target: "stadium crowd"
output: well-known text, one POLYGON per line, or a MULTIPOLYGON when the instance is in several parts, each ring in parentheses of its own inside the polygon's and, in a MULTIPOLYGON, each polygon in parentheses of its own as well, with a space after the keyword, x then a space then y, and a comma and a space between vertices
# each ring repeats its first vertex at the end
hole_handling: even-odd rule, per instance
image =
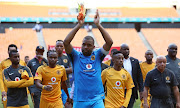
POLYGON ((180 82, 180 59, 176 57, 178 48, 176 44, 169 44, 167 51, 168 52, 166 56, 159 56, 156 58, 156 62, 153 62, 153 52, 150 50, 144 51, 146 60, 140 63, 138 59, 129 56, 130 52, 129 46, 124 43, 120 45, 120 50, 115 49, 111 50, 111 59, 103 63, 102 62, 105 56, 109 53, 110 49, 113 44, 113 41, 108 33, 102 26, 100 23, 100 19, 98 10, 94 18, 94 23, 100 31, 105 42, 101 48, 94 50, 95 46, 94 47, 95 40, 90 36, 85 36, 82 41, 81 52, 75 50, 71 43, 79 29, 84 25, 84 19, 78 20, 78 24, 71 30, 64 40, 57 40, 55 44, 55 50, 49 50, 47 53, 47 60, 42 56, 45 50, 43 46, 37 46, 35 50, 37 55, 29 61, 27 56, 25 59, 26 63, 22 60, 20 60, 20 56, 16 45, 12 44, 8 45, 8 51, 9 57, 0 63, 0 88, 2 96, 2 100, 4 108, 29 108, 28 101, 28 90, 29 92, 35 108, 78 108, 133 108, 134 103, 138 98, 138 94, 141 101, 140 108, 180 108, 179 84, 180 82), (63 54, 64 48, 67 55, 63 54))

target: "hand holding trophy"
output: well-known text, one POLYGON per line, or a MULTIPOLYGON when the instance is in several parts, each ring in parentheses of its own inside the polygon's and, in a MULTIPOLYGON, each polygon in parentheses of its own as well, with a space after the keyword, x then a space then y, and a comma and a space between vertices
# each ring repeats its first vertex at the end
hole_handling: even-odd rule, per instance
POLYGON ((84 22, 86 10, 84 7, 84 4, 80 3, 82 4, 78 4, 78 11, 79 13, 77 17, 78 21, 78 23, 82 26, 84 22))

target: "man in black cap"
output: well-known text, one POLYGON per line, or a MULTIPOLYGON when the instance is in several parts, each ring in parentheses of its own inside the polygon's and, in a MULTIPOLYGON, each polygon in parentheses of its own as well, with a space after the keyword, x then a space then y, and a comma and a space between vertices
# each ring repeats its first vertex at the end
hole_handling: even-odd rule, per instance
MULTIPOLYGON (((36 56, 28 62, 27 66, 31 69, 32 75, 35 76, 36 71, 39 66, 43 65, 47 65, 48 62, 47 61, 44 57, 43 59, 44 47, 42 46, 37 46, 36 49, 36 56)), ((34 108, 39 108, 40 99, 41 93, 41 89, 37 88, 34 82, 34 85, 30 86, 29 89, 33 103, 34 103, 34 108)))

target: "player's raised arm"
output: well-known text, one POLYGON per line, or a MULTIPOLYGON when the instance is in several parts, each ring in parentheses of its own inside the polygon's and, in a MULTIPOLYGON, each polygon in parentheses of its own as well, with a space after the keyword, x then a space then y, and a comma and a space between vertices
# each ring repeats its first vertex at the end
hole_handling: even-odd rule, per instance
POLYGON ((113 42, 110 36, 107 32, 102 26, 100 23, 100 18, 98 10, 97 9, 96 14, 94 18, 94 22, 97 27, 101 33, 105 41, 105 45, 104 43, 103 48, 107 51, 109 51, 113 43, 113 42))
POLYGON ((65 50, 67 54, 70 54, 73 48, 71 44, 70 44, 78 30, 81 28, 84 22, 84 18, 83 20, 78 20, 78 23, 66 37, 63 43, 64 43, 65 50))

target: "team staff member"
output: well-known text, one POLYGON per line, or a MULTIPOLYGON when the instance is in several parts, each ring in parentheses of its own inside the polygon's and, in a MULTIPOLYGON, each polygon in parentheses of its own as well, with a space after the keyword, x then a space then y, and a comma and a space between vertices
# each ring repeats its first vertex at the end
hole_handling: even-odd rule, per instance
POLYGON ((149 107, 153 108, 174 108, 174 106, 171 97, 171 93, 174 92, 174 95, 176 99, 176 108, 180 108, 180 104, 179 91, 178 86, 177 88, 178 83, 173 72, 166 68, 166 58, 163 56, 158 56, 156 60, 156 65, 157 67, 149 72, 148 73, 145 80, 144 95, 144 108, 148 108, 147 99, 148 91, 150 88, 150 93, 152 97, 151 106, 149 107))
POLYGON ((26 87, 33 85, 34 81, 34 80, 30 71, 26 66, 23 66, 19 65, 19 61, 20 61, 19 57, 19 53, 15 50, 16 51, 11 51, 9 55, 10 59, 12 63, 12 65, 6 69, 4 70, 3 79, 4 77, 4 82, 7 88, 8 88, 7 95, 7 108, 29 108, 28 102, 28 98, 27 94, 26 87))
MULTIPOLYGON (((177 50, 178 48, 176 44, 170 44, 168 47, 167 52, 168 50, 168 55, 166 55, 167 62, 166 67, 167 68, 171 70, 175 75, 178 82, 180 84, 180 59, 176 57, 177 53, 177 50)), ((171 95, 173 99, 174 106, 176 106, 176 102, 173 92, 171 95)), ((178 87, 180 90, 180 86, 179 84, 178 87)))
MULTIPOLYGON (((7 68, 11 65, 12 65, 11 60, 10 62, 10 58, 8 58, 4 60, 0 63, 0 87, 2 98, 2 100, 4 96, 5 98, 7 95, 7 88, 3 81, 3 77, 2 76, 3 70, 7 68)), ((8 47, 8 53, 9 55, 10 51, 15 50, 17 50, 17 46, 14 44, 10 44, 8 47)), ((19 64, 23 66, 26 66, 26 63, 22 60, 21 59, 19 64)), ((6 108, 7 101, 4 97, 3 104, 4 108, 6 108)))
MULTIPOLYGON (((108 60, 103 63, 109 66, 113 66, 113 64, 112 59, 108 60)), ((113 53, 117 51, 117 49, 112 49, 111 51, 111 55, 110 53, 111 59, 113 54, 113 53)))
MULTIPOLYGON (((28 62, 27 66, 29 67, 31 71, 33 76, 35 76, 36 71, 39 66, 43 65, 47 65, 47 61, 44 57, 43 59, 44 47, 42 46, 37 46, 36 49, 36 56, 28 62)), ((39 108, 40 99, 41 93, 41 89, 37 88, 34 82, 34 85, 30 86, 29 89, 31 96, 34 106, 34 108, 39 108)))
POLYGON ((101 76, 102 78, 103 85, 104 85, 106 90, 105 101, 105 108, 127 108, 128 105, 131 97, 132 91, 133 86, 134 88, 134 84, 130 74, 124 69, 122 68, 124 56, 118 51, 116 52, 114 52, 112 56, 113 67, 108 68, 103 71, 101 76), (125 92, 125 87, 126 89, 126 95, 125 92))
MULTIPOLYGON (((143 80, 144 83, 145 81, 145 80, 147 73, 153 69, 154 69, 156 64, 152 61, 153 57, 153 52, 151 50, 147 50, 145 53, 145 55, 146 61, 145 61, 141 63, 140 62, 140 67, 142 72, 143 80)), ((150 96, 151 96, 149 92, 148 94, 148 98, 147 99, 149 107, 150 107, 150 96)), ((144 101, 142 98, 141 103, 141 108, 143 108, 144 101)))
POLYGON ((99 49, 94 51, 92 50, 95 48, 94 43, 94 39, 90 36, 85 36, 83 40, 81 50, 82 48, 82 52, 77 51, 72 47, 71 42, 77 32, 82 26, 84 22, 84 18, 83 20, 78 20, 78 23, 73 29, 67 36, 64 41, 65 50, 68 55, 69 59, 71 60, 74 74, 74 85, 75 83, 73 102, 73 108, 93 108, 104 108, 103 100, 104 98, 104 91, 102 82, 101 77, 101 65, 102 61, 107 54, 111 47, 113 43, 113 42, 110 36, 102 26, 99 22, 100 20, 99 14, 97 9, 97 11, 94 20, 94 22, 97 27, 100 31, 105 41, 105 43, 102 48, 99 49))
MULTIPOLYGON (((72 78, 72 71, 71 64, 67 56, 63 54, 64 46, 63 41, 61 40, 57 40, 56 43, 55 48, 58 55, 58 59, 57 64, 59 65, 63 65, 65 67, 66 71, 67 78, 66 82, 68 89, 69 94, 71 90, 70 78, 72 78)), ((67 103, 66 102, 67 96, 63 89, 61 90, 62 94, 61 93, 63 104, 67 103)))
POLYGON ((129 55, 130 52, 129 47, 127 44, 122 44, 120 47, 120 53, 121 51, 124 56, 124 60, 123 65, 124 69, 126 69, 130 74, 133 80, 135 86, 132 90, 132 93, 131 98, 129 103, 128 108, 133 108, 133 106, 136 98, 137 100, 138 98, 138 90, 139 88, 140 100, 144 99, 143 98, 143 80, 141 71, 138 59, 131 57, 129 55))
POLYGON ((40 108, 63 108, 63 105, 61 97, 61 85, 64 90, 67 96, 67 103, 70 100, 67 88, 65 81, 67 80, 65 68, 63 66, 57 65, 56 66, 57 59, 58 61, 58 56, 56 52, 57 51, 50 50, 49 52, 48 50, 47 56, 49 65, 43 65, 39 67, 36 73, 35 79, 36 85, 38 88, 42 88, 42 92, 40 102, 40 108))

